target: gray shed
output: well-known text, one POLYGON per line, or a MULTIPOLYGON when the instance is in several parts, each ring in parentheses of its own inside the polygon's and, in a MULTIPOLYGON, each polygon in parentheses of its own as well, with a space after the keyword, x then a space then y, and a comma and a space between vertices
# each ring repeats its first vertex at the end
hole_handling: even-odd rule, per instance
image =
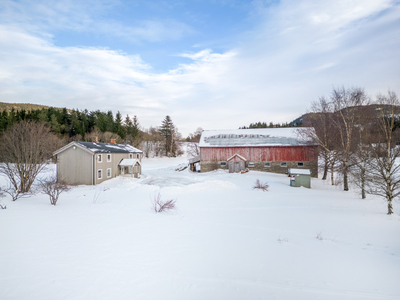
POLYGON ((300 187, 302 186, 307 188, 311 188, 311 171, 308 169, 288 169, 288 175, 290 178, 290 186, 295 187, 300 187))

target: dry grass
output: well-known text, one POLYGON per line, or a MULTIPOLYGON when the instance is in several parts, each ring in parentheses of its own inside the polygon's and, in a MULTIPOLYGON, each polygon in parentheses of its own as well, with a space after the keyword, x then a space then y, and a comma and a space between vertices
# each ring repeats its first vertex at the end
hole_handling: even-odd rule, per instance
POLYGON ((159 194, 153 196, 152 201, 152 207, 156 213, 163 212, 167 212, 171 210, 176 209, 176 200, 173 199, 165 201, 161 200, 161 193, 157 193, 159 194))
POLYGON ((267 182, 263 183, 258 179, 257 179, 254 186, 253 185, 253 189, 259 189, 265 192, 268 191, 269 185, 268 186, 267 182))

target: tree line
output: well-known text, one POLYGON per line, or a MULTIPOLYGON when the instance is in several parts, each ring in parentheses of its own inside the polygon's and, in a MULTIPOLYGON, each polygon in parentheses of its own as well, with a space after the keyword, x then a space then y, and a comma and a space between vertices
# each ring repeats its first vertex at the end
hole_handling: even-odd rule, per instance
POLYGON ((99 111, 77 110, 59 109, 51 107, 46 108, 27 110, 23 109, 17 110, 13 108, 11 110, 3 109, 0 114, 0 135, 15 124, 24 121, 31 121, 45 124, 50 130, 54 134, 63 139, 64 143, 75 141, 92 141, 96 136, 99 142, 110 142, 111 139, 116 139, 118 143, 126 143, 131 144, 141 149, 145 152, 146 157, 155 156, 176 156, 182 154, 180 147, 180 143, 182 138, 176 126, 174 125, 170 116, 166 116, 162 121, 160 126, 147 129, 141 128, 139 121, 136 115, 132 118, 128 115, 124 118, 119 111, 114 115, 112 111, 103 112, 99 111))
POLYGON ((272 128, 297 127, 301 125, 302 124, 297 124, 292 122, 290 123, 287 122, 283 123, 276 123, 270 122, 268 125, 267 122, 257 122, 255 123, 250 123, 250 125, 248 126, 239 127, 239 129, 243 129, 262 128, 272 128))
POLYGON ((52 132, 59 136, 65 136, 70 139, 79 140, 85 140, 85 136, 96 130, 103 132, 110 132, 116 134, 122 139, 129 137, 133 139, 137 138, 139 134, 139 122, 135 115, 132 119, 127 115, 124 119, 119 111, 114 115, 111 110, 107 112, 82 110, 83 111, 76 110, 58 109, 50 107, 50 108, 35 109, 27 111, 26 109, 16 110, 13 108, 9 111, 5 109, 0 113, 0 132, 2 132, 16 123, 23 121, 28 121, 43 122, 50 128, 52 132))
POLYGON ((351 181, 359 188, 363 200, 368 193, 384 197, 388 203, 388 214, 393 214, 392 200, 400 194, 400 176, 399 172, 400 166, 398 162, 400 158, 400 103, 396 94, 390 90, 386 95, 380 94, 374 99, 368 96, 362 88, 335 88, 328 97, 324 96, 312 103, 311 110, 303 118, 304 128, 299 128, 298 133, 302 138, 310 140, 319 146, 319 152, 324 181, 330 172, 331 177, 331 183, 334 184, 334 173, 340 173, 344 191, 349 191, 351 181))

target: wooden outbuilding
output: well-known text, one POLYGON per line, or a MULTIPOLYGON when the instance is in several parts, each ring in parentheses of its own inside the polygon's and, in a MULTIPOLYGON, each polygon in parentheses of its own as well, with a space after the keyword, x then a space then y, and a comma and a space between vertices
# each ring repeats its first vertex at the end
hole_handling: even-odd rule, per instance
POLYGON ((228 169, 232 172, 239 172, 245 169, 270 172, 279 173, 287 173, 289 168, 310 169, 312 177, 317 177, 318 171, 318 146, 308 141, 301 140, 297 135, 296 128, 263 128, 261 129, 217 130, 206 130, 202 132, 199 145, 200 149, 200 160, 201 172, 211 171, 217 169, 228 169))

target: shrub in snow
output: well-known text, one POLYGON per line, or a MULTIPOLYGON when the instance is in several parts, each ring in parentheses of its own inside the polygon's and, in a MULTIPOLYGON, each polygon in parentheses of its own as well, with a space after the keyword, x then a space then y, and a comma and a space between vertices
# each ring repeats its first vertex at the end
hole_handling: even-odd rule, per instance
POLYGON ((280 236, 277 240, 279 243, 283 243, 288 242, 288 239, 286 238, 282 238, 281 240, 280 236))
POLYGON ((316 237, 316 239, 321 240, 323 240, 324 239, 322 235, 322 232, 319 232, 316 237))
MULTIPOLYGON (((20 189, 16 188, 15 189, 15 185, 9 184, 9 186, 2 191, 10 195, 12 199, 12 201, 15 201, 20 198, 23 198, 32 196, 33 194, 32 189, 31 191, 26 193, 22 193, 20 189)), ((1 195, 0 197, 2 197, 1 195)))
POLYGON ((65 181, 61 179, 57 179, 57 177, 53 175, 49 178, 44 180, 40 180, 39 183, 42 193, 46 194, 50 197, 50 201, 51 205, 56 205, 56 204, 61 193, 65 191, 65 192, 70 190, 70 188, 65 181))
POLYGON ((259 189, 263 191, 268 191, 269 185, 268 186, 267 182, 263 183, 259 181, 261 180, 257 179, 254 186, 253 185, 253 189, 259 189))
POLYGON ((173 200, 173 199, 165 201, 161 200, 161 195, 159 192, 158 194, 153 196, 152 201, 152 207, 156 213, 167 211, 171 210, 176 209, 176 200, 173 200))
POLYGON ((2 209, 6 209, 6 205, 2 206, 4 205, 0 204, 0 208, 2 209))

